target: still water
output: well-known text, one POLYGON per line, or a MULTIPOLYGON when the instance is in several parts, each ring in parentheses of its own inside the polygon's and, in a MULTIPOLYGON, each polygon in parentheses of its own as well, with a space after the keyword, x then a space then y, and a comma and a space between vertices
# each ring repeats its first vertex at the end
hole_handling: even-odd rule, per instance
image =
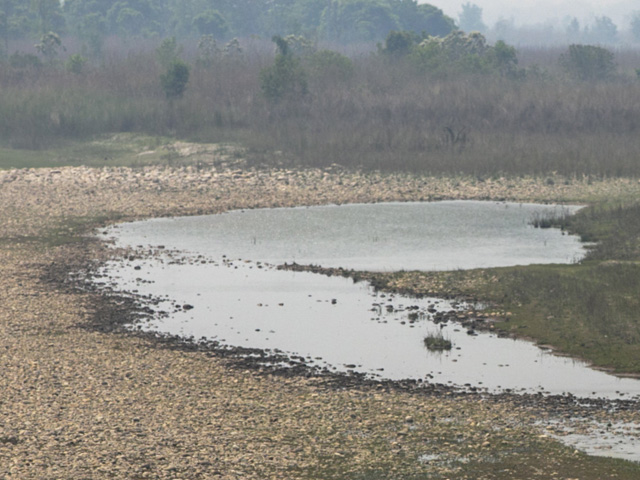
POLYGON ((573 213, 581 207, 466 201, 442 201, 442 202, 366 204, 234 211, 219 215, 150 220, 121 226, 116 234, 120 243, 129 245, 162 244, 172 248, 215 255, 225 254, 230 258, 243 258, 275 264, 290 262, 372 271, 395 270, 443 270, 545 263, 568 263, 580 259, 585 252, 577 237, 564 235, 557 229, 537 229, 529 225, 533 218, 573 213))
MULTIPOLYGON (((500 203, 455 201, 451 202, 357 205, 242 211, 211 216, 152 220, 115 226, 104 233, 119 246, 163 247, 185 251, 184 261, 176 262, 168 255, 108 264, 104 271, 114 289, 165 298, 157 309, 174 312, 167 318, 156 318, 143 328, 174 334, 216 340, 225 345, 277 350, 307 358, 309 362, 333 370, 351 370, 389 379, 410 378, 499 392, 504 390, 621 398, 640 395, 640 381, 621 379, 588 368, 581 362, 556 356, 528 342, 497 338, 491 334, 468 335, 466 329, 453 322, 435 326, 428 310, 448 311, 455 307, 444 300, 408 298, 377 293, 367 284, 309 273, 277 270, 272 266, 284 262, 372 270, 476 268, 519 264, 572 262, 580 259, 585 252, 577 239, 554 229, 534 229, 529 223, 533 217, 558 212, 559 207, 500 203), (425 335, 440 332, 454 344, 451 352, 430 353, 424 346, 425 335), (195 307, 184 311, 182 304, 195 307)), ((567 211, 575 211, 578 207, 562 207, 567 211)))

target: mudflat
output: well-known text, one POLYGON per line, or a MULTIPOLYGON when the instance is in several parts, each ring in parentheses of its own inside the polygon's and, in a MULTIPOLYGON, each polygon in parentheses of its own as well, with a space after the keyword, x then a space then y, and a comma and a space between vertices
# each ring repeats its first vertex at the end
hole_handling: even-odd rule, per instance
MULTIPOLYGON (((237 479, 350 478, 637 478, 638 468, 627 463, 586 456, 553 440, 554 429, 540 420, 567 416, 572 400, 549 402, 505 396, 459 395, 447 389, 434 390, 361 382, 344 382, 301 375, 279 375, 240 366, 216 354, 165 344, 143 336, 100 331, 95 322, 126 314, 126 307, 63 280, 63 274, 116 254, 89 237, 91 230, 111 222, 160 216, 218 213, 229 209, 341 203, 440 199, 495 199, 521 201, 584 201, 609 195, 638 195, 640 186, 635 180, 503 178, 480 180, 469 177, 447 178, 348 172, 337 168, 316 170, 253 169, 192 165, 171 167, 30 169, 0 172, 0 444, 0 479, 96 478, 237 479)), ((606 423, 637 420, 637 408, 620 408, 615 412, 598 406, 587 414, 606 423)), ((584 427, 578 418, 570 425, 574 432, 584 427)))

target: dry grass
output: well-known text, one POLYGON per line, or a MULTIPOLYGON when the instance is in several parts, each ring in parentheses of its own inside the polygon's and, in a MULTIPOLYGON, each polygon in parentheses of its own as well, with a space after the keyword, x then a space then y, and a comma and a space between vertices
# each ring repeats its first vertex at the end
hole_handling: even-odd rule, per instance
MULTIPOLYGON (((0 73, 0 142, 18 148, 42 148, 67 139, 85 139, 104 132, 137 132, 210 141, 240 141, 252 149, 254 161, 273 162, 272 151, 284 152, 277 159, 297 165, 324 166, 334 163, 367 169, 406 170, 433 173, 466 173, 475 175, 560 173, 565 175, 634 176, 640 175, 640 144, 636 141, 640 120, 640 89, 630 75, 599 84, 579 83, 562 78, 556 67, 559 51, 522 51, 525 66, 540 65, 537 71, 530 68, 525 78, 515 79, 468 75, 444 78, 422 73, 405 63, 391 63, 375 55, 361 55, 353 58, 354 72, 350 78, 319 76, 309 78, 309 97, 294 98, 277 105, 268 104, 260 93, 259 71, 273 59, 257 49, 239 58, 218 58, 211 69, 194 68, 185 96, 170 114, 159 83, 160 71, 152 51, 109 56, 103 65, 92 67, 82 76, 55 69, 20 71, 4 68, 0 73)), ((620 53, 623 71, 631 70, 637 59, 632 53, 620 53)))

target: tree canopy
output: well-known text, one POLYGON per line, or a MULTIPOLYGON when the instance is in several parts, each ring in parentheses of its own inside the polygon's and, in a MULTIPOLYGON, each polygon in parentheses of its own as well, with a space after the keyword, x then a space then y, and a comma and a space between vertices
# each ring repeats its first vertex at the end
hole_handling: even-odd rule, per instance
POLYGON ((37 39, 50 32, 63 36, 76 35, 90 51, 99 52, 103 37, 112 36, 154 38, 212 35, 220 40, 253 35, 270 38, 274 35, 298 35, 335 42, 361 42, 380 41, 392 30, 404 30, 444 37, 454 29, 454 22, 436 7, 410 0, 218 0, 214 2, 207 0, 64 0, 32 0, 28 2, 13 0, 0 0, 0 34, 6 46, 10 40, 24 38, 37 39))

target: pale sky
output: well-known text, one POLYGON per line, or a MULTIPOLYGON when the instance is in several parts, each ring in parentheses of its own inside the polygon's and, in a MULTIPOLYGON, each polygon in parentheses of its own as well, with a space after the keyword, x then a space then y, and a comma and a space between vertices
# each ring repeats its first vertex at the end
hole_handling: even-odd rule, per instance
POLYGON ((595 16, 608 16, 615 22, 620 30, 628 29, 630 14, 634 11, 640 11, 640 0, 488 0, 426 0, 418 3, 429 3, 440 8, 448 15, 457 20, 462 5, 468 2, 480 6, 483 10, 483 17, 484 23, 491 27, 499 19, 513 19, 517 25, 530 25, 542 23, 560 23, 567 16, 576 17, 583 25, 591 23, 595 16))

